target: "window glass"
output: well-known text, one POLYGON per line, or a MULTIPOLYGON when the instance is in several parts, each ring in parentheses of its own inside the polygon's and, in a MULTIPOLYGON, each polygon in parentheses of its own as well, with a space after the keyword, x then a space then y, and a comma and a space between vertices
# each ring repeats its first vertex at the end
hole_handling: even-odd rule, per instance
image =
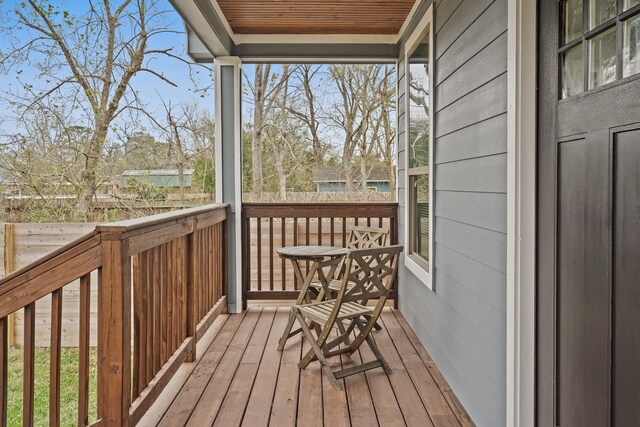
POLYGON ((566 0, 564 4, 564 39, 565 43, 572 41, 581 36, 583 32, 583 0, 566 0))
POLYGON ((635 6, 640 4, 640 0, 624 0, 624 10, 627 10, 635 6))
POLYGON ((613 18, 616 16, 616 0, 590 0, 590 11, 589 15, 590 19, 590 28, 592 29, 613 18))
MULTIPOLYGON (((623 60, 623 78, 640 72, 640 14, 628 20, 624 23, 623 60)), ((640 0, 637 1, 640 5, 640 0)))
POLYGON ((429 166, 431 121, 430 100, 430 62, 432 53, 428 33, 411 53, 408 59, 408 133, 407 157, 408 189, 407 193, 408 221, 408 234, 409 257, 427 271, 429 270, 429 247, 430 183, 429 166))
POLYGON ((429 175, 411 176, 410 183, 412 221, 411 253, 417 255, 425 261, 429 260, 429 175))
POLYGON ((584 87, 583 70, 583 61, 582 44, 581 44, 569 50, 563 55, 562 68, 562 97, 565 98, 583 92, 584 87))
POLYGON ((411 55, 409 61, 409 142, 408 146, 409 152, 409 168, 422 167, 428 166, 429 158, 429 136, 430 122, 429 99, 430 95, 429 90, 429 44, 427 37, 411 55))
POLYGON ((594 88, 612 82, 616 80, 616 33, 615 27, 595 37, 589 41, 590 46, 589 51, 589 89, 594 88))

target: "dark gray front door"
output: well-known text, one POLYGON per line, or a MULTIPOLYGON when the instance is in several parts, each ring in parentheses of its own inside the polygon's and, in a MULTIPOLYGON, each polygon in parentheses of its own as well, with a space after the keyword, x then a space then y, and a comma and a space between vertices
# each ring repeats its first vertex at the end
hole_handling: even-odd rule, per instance
POLYGON ((537 405, 538 424, 545 426, 640 426, 640 0, 539 0, 538 194, 537 405))

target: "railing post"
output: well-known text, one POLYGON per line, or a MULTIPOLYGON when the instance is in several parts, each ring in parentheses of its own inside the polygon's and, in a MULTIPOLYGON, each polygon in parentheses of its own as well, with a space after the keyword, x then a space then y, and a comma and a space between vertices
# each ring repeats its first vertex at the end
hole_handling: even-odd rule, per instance
POLYGON ((194 362, 196 358, 197 336, 198 313, 197 306, 198 301, 197 290, 197 267, 198 255, 196 252, 198 247, 197 242, 197 221, 194 220, 193 232, 187 236, 186 258, 187 266, 187 292, 186 305, 187 337, 192 337, 192 345, 186 357, 186 362, 194 362))
POLYGON ((103 425, 128 427, 129 423, 129 409, 131 405, 131 260, 128 249, 128 242, 119 233, 102 233, 102 267, 99 273, 99 297, 98 376, 99 418, 102 418, 103 425))

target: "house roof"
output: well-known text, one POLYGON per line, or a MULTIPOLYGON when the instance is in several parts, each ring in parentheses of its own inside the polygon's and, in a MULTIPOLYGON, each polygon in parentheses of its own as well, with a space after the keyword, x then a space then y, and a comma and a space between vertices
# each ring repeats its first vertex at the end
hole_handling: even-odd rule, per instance
POLYGON ((162 169, 160 170, 129 170, 122 173, 119 177, 119 186, 122 188, 132 188, 135 182, 140 183, 146 183, 156 187, 167 187, 174 188, 182 186, 187 187, 192 187, 194 169, 185 169, 182 182, 181 182, 178 169, 162 169))
MULTIPOLYGON (((314 168, 312 177, 313 182, 346 182, 344 167, 340 166, 319 166, 314 168)), ((383 182, 388 182, 389 179, 386 168, 382 166, 373 166, 367 179, 370 182, 374 181, 383 182)), ((358 169, 354 169, 353 176, 353 181, 359 181, 361 177, 360 170, 358 169)))

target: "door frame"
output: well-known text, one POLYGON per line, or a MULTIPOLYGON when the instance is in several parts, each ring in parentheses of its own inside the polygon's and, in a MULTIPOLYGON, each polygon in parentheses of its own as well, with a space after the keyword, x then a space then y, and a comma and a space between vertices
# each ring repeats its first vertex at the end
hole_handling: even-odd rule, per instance
POLYGON ((507 151, 508 155, 507 222, 507 312, 506 403, 506 426, 533 426, 535 419, 535 345, 536 233, 536 196, 537 104, 536 100, 537 76, 537 2, 526 0, 508 0, 508 132, 507 151))

